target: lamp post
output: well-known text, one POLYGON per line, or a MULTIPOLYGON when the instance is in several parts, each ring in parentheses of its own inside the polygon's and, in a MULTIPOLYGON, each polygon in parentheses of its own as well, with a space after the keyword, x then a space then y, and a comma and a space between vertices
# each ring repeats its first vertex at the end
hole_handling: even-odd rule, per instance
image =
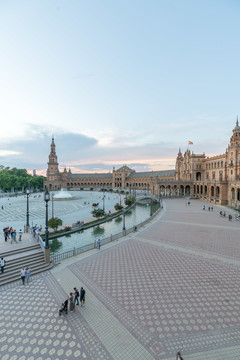
POLYGON ((151 197, 150 208, 150 216, 151 218, 153 214, 152 203, 152 199, 151 197))
POLYGON ((51 197, 52 201, 52 218, 54 218, 54 194, 52 191, 52 199, 51 197))
POLYGON ((103 193, 103 210, 105 214, 105 195, 103 193))
POLYGON ((29 199, 30 193, 29 189, 26 190, 27 202, 27 206, 26 219, 26 223, 27 231, 28 233, 29 225, 29 199))
POLYGON ((122 230, 125 231, 126 230, 125 223, 125 209, 123 212, 123 226, 122 230))
POLYGON ((49 239, 48 222, 48 202, 50 199, 50 195, 47 189, 44 194, 44 200, 46 204, 46 215, 45 232, 45 249, 49 249, 49 239))

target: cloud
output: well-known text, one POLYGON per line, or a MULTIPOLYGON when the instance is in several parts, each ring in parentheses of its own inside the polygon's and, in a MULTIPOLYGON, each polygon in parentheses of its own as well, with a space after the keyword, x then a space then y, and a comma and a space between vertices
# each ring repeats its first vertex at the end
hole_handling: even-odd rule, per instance
POLYGON ((57 153, 61 154, 61 157, 69 160, 76 159, 80 156, 82 151, 88 149, 97 144, 97 140, 86 136, 82 134, 64 133, 59 129, 52 129, 51 130, 45 127, 37 125, 28 124, 28 130, 23 138, 15 139, 6 139, 0 143, 0 163, 6 166, 10 166, 23 167, 29 169, 42 169, 46 168, 49 152, 50 154, 50 147, 52 135, 54 133, 56 134, 55 138, 57 143, 56 149, 57 153))
MULTIPOLYGON (((151 131, 144 133, 140 130, 134 132, 126 131, 116 135, 110 131, 106 130, 106 138, 108 137, 110 141, 105 142, 94 137, 79 133, 74 133, 60 128, 56 128, 45 125, 39 125, 27 124, 27 129, 23 137, 13 139, 5 138, 0 144, 0 164, 11 167, 25 168, 29 170, 35 169, 40 171, 45 174, 50 150, 51 139, 53 133, 54 136, 59 165, 62 170, 65 166, 72 169, 72 172, 107 172, 112 171, 113 165, 117 168, 125 164, 137 171, 163 170, 175 167, 175 161, 179 146, 183 153, 187 147, 187 141, 185 141, 184 146, 177 144, 178 138, 172 136, 171 141, 162 136, 159 141, 153 141, 151 131)), ((204 153, 208 156, 224 153, 227 144, 223 140, 215 139, 210 140, 195 133, 195 135, 186 139, 194 142, 194 145, 189 149, 195 153, 204 153)))

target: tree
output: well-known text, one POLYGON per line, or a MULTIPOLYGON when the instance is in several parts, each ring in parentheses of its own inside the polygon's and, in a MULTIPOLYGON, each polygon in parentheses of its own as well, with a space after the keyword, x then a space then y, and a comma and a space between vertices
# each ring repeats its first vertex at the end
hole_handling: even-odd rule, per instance
POLYGON ((102 209, 95 209, 91 212, 94 218, 95 216, 97 219, 104 216, 105 214, 104 210, 102 209))
POLYGON ((136 201, 135 197, 131 196, 125 199, 125 204, 128 206, 130 206, 136 202, 136 201))
POLYGON ((5 191, 10 190, 13 188, 16 190, 22 190, 22 188, 37 188, 42 189, 43 187, 43 183, 44 177, 42 176, 33 176, 29 174, 28 174, 26 169, 18 169, 14 167, 14 168, 10 169, 9 167, 5 167, 1 165, 0 166, 0 188, 5 191))
POLYGON ((116 203, 114 207, 116 211, 117 210, 118 212, 118 210, 122 210, 123 208, 123 206, 118 203, 116 203))
POLYGON ((57 228, 62 225, 62 220, 58 218, 52 217, 54 218, 49 219, 48 224, 49 227, 53 229, 55 230, 53 231, 57 231, 57 228))

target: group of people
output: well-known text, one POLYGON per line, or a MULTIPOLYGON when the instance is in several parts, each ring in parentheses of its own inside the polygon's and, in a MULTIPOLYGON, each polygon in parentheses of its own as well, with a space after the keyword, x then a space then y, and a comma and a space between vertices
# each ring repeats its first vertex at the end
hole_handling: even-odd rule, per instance
POLYGON ((68 302, 69 304, 69 310, 71 311, 75 311, 75 305, 78 305, 85 306, 85 298, 86 292, 83 287, 80 288, 80 292, 75 286, 72 293, 71 291, 68 298, 64 303, 62 303, 60 308, 59 310, 59 314, 60 316, 63 312, 67 313, 68 311, 68 302))
POLYGON ((18 240, 17 242, 16 236, 17 238, 17 232, 15 229, 14 231, 12 227, 8 228, 10 227, 5 227, 3 230, 5 242, 7 242, 9 238, 10 240, 11 238, 11 245, 14 241, 16 243, 22 240, 22 230, 20 229, 18 233, 18 240))
MULTIPOLYGON (((209 213, 211 211, 213 211, 213 207, 210 207, 209 205, 208 209, 209 213)), ((202 208, 204 211, 206 209, 205 205, 203 205, 202 208)))
POLYGON ((24 286, 25 283, 25 279, 27 282, 27 284, 30 280, 30 276, 31 272, 30 267, 27 266, 26 268, 24 267, 22 267, 21 272, 21 279, 24 286))

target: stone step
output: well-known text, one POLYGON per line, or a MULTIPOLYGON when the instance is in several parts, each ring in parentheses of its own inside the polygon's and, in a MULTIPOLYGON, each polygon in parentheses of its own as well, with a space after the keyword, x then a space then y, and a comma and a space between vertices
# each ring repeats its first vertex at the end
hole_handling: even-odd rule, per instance
MULTIPOLYGON (((2 280, 6 280, 4 279, 11 278, 17 276, 19 279, 20 277, 20 272, 22 268, 22 266, 20 267, 14 268, 10 270, 6 269, 4 269, 4 273, 0 273, 0 283, 1 281, 2 280)), ((47 264, 43 261, 41 260, 35 263, 30 263, 29 265, 31 272, 31 273, 36 269, 42 266, 47 264)))
POLYGON ((4 285, 12 282, 21 280, 21 276, 20 272, 22 267, 26 267, 29 266, 31 270, 31 276, 38 273, 51 269, 52 264, 46 264, 44 258, 44 253, 41 248, 39 244, 35 244, 27 246, 19 246, 19 244, 12 244, 17 246, 14 248, 9 247, 2 252, 1 252, 0 256, 4 258, 6 262, 5 268, 4 269, 4 273, 0 273, 0 285, 4 285))
POLYGON ((20 246, 13 249, 10 247, 0 252, 0 257, 6 257, 12 255, 37 249, 41 249, 40 245, 38 244, 32 244, 34 245, 24 246, 20 246))
POLYGON ((44 254, 42 250, 38 249, 34 250, 33 250, 25 252, 12 255, 11 255, 4 257, 4 258, 6 262, 6 266, 10 264, 16 263, 17 262, 21 260, 21 259, 35 257, 44 256, 44 254))
POLYGON ((45 263, 44 260, 44 255, 42 254, 37 255, 39 256, 29 257, 25 258, 27 257, 22 258, 17 261, 17 260, 12 263, 7 263, 5 266, 4 270, 4 274, 13 272, 14 271, 20 271, 23 266, 25 267, 29 266, 31 267, 34 265, 41 263, 45 263))
MULTIPOLYGON (((5 285, 12 282, 21 280, 20 271, 18 271, 18 274, 14 276, 11 276, 5 279, 3 279, 1 278, 2 274, 0 274, 0 286, 5 285)), ((38 267, 31 270, 31 276, 42 272, 47 271, 51 269, 53 265, 52 264, 48 264, 44 263, 44 264, 38 266, 38 267)))

